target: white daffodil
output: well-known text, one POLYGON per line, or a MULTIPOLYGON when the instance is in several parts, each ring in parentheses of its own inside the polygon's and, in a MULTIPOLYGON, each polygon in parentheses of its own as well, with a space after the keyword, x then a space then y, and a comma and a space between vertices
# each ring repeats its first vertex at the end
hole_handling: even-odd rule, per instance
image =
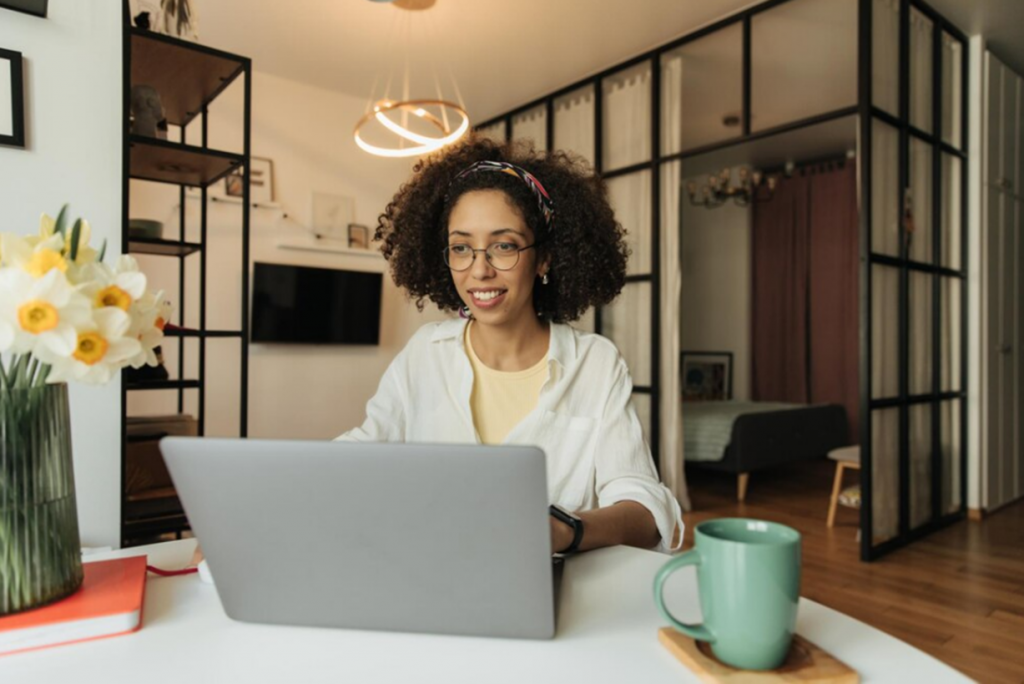
POLYGON ((0 354, 5 352, 12 346, 15 336, 15 330, 9 321, 0 318, 0 354))
POLYGON ((68 262, 62 253, 63 245, 63 238, 59 235, 55 235, 45 240, 32 240, 9 233, 0 234, 0 252, 4 259, 3 265, 10 268, 19 269, 29 274, 35 278, 41 278, 53 270, 57 270, 64 274, 68 268, 68 262))
POLYGON ((74 380, 89 384, 106 384, 112 377, 114 372, 123 367, 129 359, 139 352, 140 342, 126 335, 132 321, 126 312, 116 307, 105 307, 93 311, 91 323, 79 328, 74 344, 67 355, 59 353, 68 349, 42 348, 37 355, 40 361, 51 365, 51 373, 46 381, 53 383, 74 380))
POLYGON ((111 267, 98 262, 74 267, 72 280, 82 283, 82 291, 92 302, 95 309, 110 306, 129 312, 134 304, 146 293, 147 277, 139 271, 137 261, 128 255, 122 255, 115 266, 111 267))
MULTIPOLYGON (((76 256, 73 263, 84 264, 96 262, 98 253, 88 245, 91 238, 91 227, 87 221, 82 219, 80 223, 76 256)), ((55 236, 61 237, 56 231, 56 220, 45 213, 41 215, 38 241, 43 242, 47 241, 55 236)), ((62 239, 62 252, 69 260, 72 249, 73 225, 65 227, 65 232, 62 239)))
MULTIPOLYGON (((0 232, 0 353, 19 356, 17 383, 28 386, 74 380, 95 384, 107 383, 115 372, 128 365, 157 364, 153 350, 162 340, 163 321, 169 316, 162 294, 147 293, 147 280, 132 257, 122 256, 112 268, 99 262, 97 252, 88 246, 92 231, 87 221, 65 222, 66 206, 57 220, 44 214, 41 218, 38 234, 26 237, 0 232), (24 364, 25 356, 42 364, 24 364), (58 220, 64 225, 57 231, 58 220)), ((0 370, 4 370, 5 358, 0 358, 0 370)))
POLYGON ((132 322, 128 335, 138 340, 142 348, 127 362, 134 368, 138 368, 144 365, 156 366, 160 363, 154 350, 163 342, 163 328, 170 314, 170 306, 163 301, 164 292, 154 293, 147 291, 138 301, 134 302, 130 311, 132 322))
POLYGON ((11 335, 5 349, 18 353, 34 352, 44 347, 56 350, 66 349, 75 339, 79 326, 88 325, 91 318, 88 300, 73 288, 59 269, 52 269, 38 279, 20 268, 0 269, 0 337, 0 346, 6 336, 11 335))

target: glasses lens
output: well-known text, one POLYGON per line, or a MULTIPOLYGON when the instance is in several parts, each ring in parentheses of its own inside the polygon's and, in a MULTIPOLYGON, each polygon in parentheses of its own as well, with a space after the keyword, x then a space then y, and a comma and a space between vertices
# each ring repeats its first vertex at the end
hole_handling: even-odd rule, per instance
POLYGON ((489 261, 493 267, 499 270, 510 270, 517 265, 519 258, 519 250, 516 245, 505 243, 496 243, 487 248, 487 256, 489 261))
POLYGON ((444 253, 446 264, 453 270, 460 271, 469 268, 473 262, 474 252, 467 245, 452 245, 445 248, 444 253))

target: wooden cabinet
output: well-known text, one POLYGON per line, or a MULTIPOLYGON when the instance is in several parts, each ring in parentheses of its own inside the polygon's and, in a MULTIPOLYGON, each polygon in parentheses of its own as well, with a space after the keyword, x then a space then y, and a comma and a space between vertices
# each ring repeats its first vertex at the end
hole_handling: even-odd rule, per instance
POLYGON ((1024 116, 1021 105, 1024 92, 1024 80, 1005 66, 992 53, 986 53, 985 66, 983 173, 983 315, 985 319, 981 347, 983 370, 982 507, 992 510, 1024 496, 1024 453, 1021 427, 1024 422, 1024 353, 1024 311, 1021 306, 1024 299, 1024 210, 1022 206, 1024 116))

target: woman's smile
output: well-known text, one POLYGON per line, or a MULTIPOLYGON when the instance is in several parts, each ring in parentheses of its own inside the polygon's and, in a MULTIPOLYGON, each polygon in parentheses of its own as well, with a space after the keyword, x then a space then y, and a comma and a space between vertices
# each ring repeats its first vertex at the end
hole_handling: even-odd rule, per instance
POLYGON ((503 300, 507 291, 506 289, 480 288, 472 288, 468 290, 472 297, 475 305, 484 308, 490 308, 498 306, 503 300))

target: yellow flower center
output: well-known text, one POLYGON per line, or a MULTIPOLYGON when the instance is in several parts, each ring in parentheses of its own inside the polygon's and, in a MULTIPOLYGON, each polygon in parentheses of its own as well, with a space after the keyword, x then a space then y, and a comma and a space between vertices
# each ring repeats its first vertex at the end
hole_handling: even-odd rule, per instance
POLYGON ((96 295, 95 304, 98 307, 115 307, 127 311, 131 303, 131 298, 129 294, 114 284, 103 289, 96 295))
POLYGON ((41 277, 47 273, 52 269, 56 268, 62 272, 66 272, 67 268, 67 263, 63 256, 57 251, 50 249, 42 249, 33 253, 32 257, 24 268, 28 273, 37 278, 41 277))
POLYGON ((39 334, 55 328, 59 322, 59 316, 55 307, 46 301, 38 300, 32 300, 21 306, 18 311, 18 317, 21 328, 30 333, 39 334))
POLYGON ((73 354, 74 358, 90 366, 95 364, 102 360, 107 352, 109 344, 102 336, 95 332, 79 333, 75 352, 73 354))

